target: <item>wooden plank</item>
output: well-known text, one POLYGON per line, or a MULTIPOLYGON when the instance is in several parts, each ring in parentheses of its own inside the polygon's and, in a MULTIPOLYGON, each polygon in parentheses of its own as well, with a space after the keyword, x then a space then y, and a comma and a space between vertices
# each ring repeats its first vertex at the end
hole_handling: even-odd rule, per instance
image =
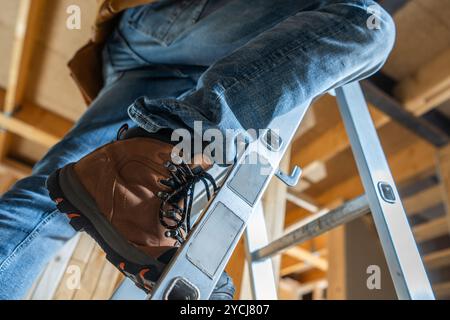
POLYGON ((300 285, 299 282, 293 279, 289 278, 282 278, 284 279, 280 279, 278 294, 280 300, 299 300, 300 296, 299 297, 298 290, 300 285))
MULTIPOLYGON (((5 116, 10 116, 18 106, 22 104, 25 93, 26 80, 33 49, 34 41, 39 30, 38 24, 41 22, 39 18, 43 8, 43 0, 20 0, 18 15, 16 21, 15 33, 12 48, 12 52, 8 78, 8 82, 3 110, 5 116)), ((10 142, 10 138, 7 132, 0 132, 0 158, 3 158, 7 151, 10 142)))
POLYGON ((283 277, 292 274, 296 273, 300 273, 311 270, 313 267, 312 265, 302 262, 301 262, 285 267, 283 267, 280 272, 280 276, 283 277))
POLYGON ((225 269, 225 270, 229 275, 232 279, 236 289, 235 295, 235 299, 239 299, 243 287, 248 287, 249 289, 249 284, 248 279, 244 279, 244 273, 246 268, 245 264, 246 260, 245 255, 245 249, 243 239, 241 238, 236 247, 225 269))
POLYGON ((450 231, 450 145, 449 145, 437 151, 437 167, 438 175, 440 179, 440 184, 441 188, 440 190, 440 194, 444 203, 445 208, 446 212, 447 222, 450 231))
POLYGON ((33 103, 25 102, 21 107, 14 115, 17 119, 33 125, 33 126, 56 137, 61 138, 71 129, 74 124, 75 123, 71 121, 41 107, 33 103))
POLYGON ((440 191, 442 186, 437 185, 430 188, 426 189, 403 200, 403 204, 409 216, 412 216, 421 213, 425 210, 433 207, 437 205, 442 202, 442 197, 440 191))
POLYGON ((107 261, 106 262, 102 271, 99 278, 98 283, 91 298, 93 300, 109 300, 114 292, 118 281, 123 278, 119 270, 113 265, 107 261))
MULTIPOLYGON (((81 233, 79 241, 68 264, 70 266, 73 268, 78 268, 80 277, 86 269, 87 264, 96 244, 94 240, 91 237, 84 233, 81 233)), ((68 285, 71 281, 73 274, 66 271, 66 272, 61 280, 53 298, 53 299, 58 300, 69 300, 73 298, 75 294, 78 289, 72 287, 68 285)))
POLYGON ((320 281, 314 288, 312 294, 312 300, 325 300, 326 298, 326 289, 328 288, 328 284, 326 280, 322 281, 320 281))
POLYGON ((11 175, 7 172, 0 172, 0 195, 7 191, 11 186, 13 184, 16 182, 16 178, 11 175))
POLYGON ((95 240, 91 238, 88 234, 82 232, 81 236, 80 241, 74 252, 71 259, 75 259, 83 263, 87 264, 91 255, 93 251, 96 246, 96 244, 95 240))
POLYGON ((98 284, 101 273, 106 262, 106 255, 100 247, 96 245, 91 255, 83 273, 79 290, 76 290, 73 300, 87 300, 91 299, 98 284))
POLYGON ((427 120, 420 117, 417 117, 402 106, 399 101, 385 92, 370 80, 364 80, 360 82, 364 92, 364 95, 368 102, 372 104, 387 115, 397 123, 401 125, 412 133, 432 144, 437 147, 441 147, 449 143, 449 138, 446 133, 427 120))
POLYGON ((423 259, 427 269, 430 270, 436 269, 448 266, 450 265, 450 248, 446 248, 448 249, 444 249, 437 251, 433 252, 424 256, 423 259))
POLYGON ((328 259, 329 266, 327 274, 327 278, 329 286, 327 292, 327 299, 338 300, 344 300, 347 296, 346 269, 347 271, 346 260, 345 229, 345 224, 328 232, 328 241, 327 243, 328 259))
POLYGON ((60 281, 63 277, 64 273, 69 262, 71 256, 79 240, 79 234, 66 243, 53 259, 49 263, 43 273, 35 287, 33 292, 30 296, 30 300, 51 300, 53 297, 56 291, 60 281))
MULTIPOLYGON (((25 102, 13 117, 0 113, 0 127, 23 138, 43 146, 49 148, 59 141, 70 129, 73 125, 73 122, 31 103, 25 102)), ((5 91, 0 88, 0 96, 4 95, 5 91)), ((2 143, 0 131, 0 145, 2 143)))
POLYGON ((39 17, 43 8, 43 0, 20 0, 18 15, 16 20, 16 24, 14 40, 12 48, 12 56, 10 66, 8 84, 4 107, 3 111, 8 114, 13 112, 15 108, 23 102, 26 82, 26 78, 31 59, 33 43, 39 30, 39 17))
POLYGON ((27 165, 21 163, 11 159, 5 158, 0 163, 0 170, 4 170, 6 171, 17 179, 21 179, 31 174, 32 168, 27 165))
POLYGON ((417 115, 420 115, 425 113, 433 108, 450 99, 450 49, 448 49, 433 60, 424 65, 420 70, 413 75, 400 82, 394 91, 395 95, 402 101, 407 109, 417 115))
POLYGON ((326 271, 328 270, 328 264, 327 260, 311 252, 300 247, 293 247, 282 253, 285 254, 295 258, 313 266, 319 269, 319 270, 326 271))
MULTIPOLYGON (((316 267, 312 264, 307 262, 302 261, 302 262, 292 264, 282 267, 280 274, 282 277, 290 274, 297 273, 297 274, 305 272, 314 268, 316 267)), ((315 256, 321 257, 326 261, 325 257, 323 256, 328 254, 326 248, 320 250, 313 253, 311 254, 317 255, 315 256)))
POLYGON ((8 117, 3 114, 0 114, 0 127, 1 127, 22 137, 43 145, 49 148, 56 144, 60 139, 60 137, 55 136, 35 127, 31 124, 25 122, 12 117, 8 117))
POLYGON ((413 232, 415 240, 419 243, 433 239, 445 235, 449 233, 448 228, 446 216, 441 218, 438 218, 422 224, 413 227, 413 232))

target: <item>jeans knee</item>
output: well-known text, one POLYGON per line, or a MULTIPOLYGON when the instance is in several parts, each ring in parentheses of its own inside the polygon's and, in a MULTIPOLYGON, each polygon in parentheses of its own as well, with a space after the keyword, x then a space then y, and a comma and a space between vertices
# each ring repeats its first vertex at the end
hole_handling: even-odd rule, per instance
POLYGON ((367 17, 366 26, 368 30, 370 45, 372 47, 374 56, 374 63, 379 64, 385 62, 394 46, 396 35, 396 29, 394 21, 390 14, 383 9, 380 5, 373 1, 368 0, 366 9, 367 11, 367 17))

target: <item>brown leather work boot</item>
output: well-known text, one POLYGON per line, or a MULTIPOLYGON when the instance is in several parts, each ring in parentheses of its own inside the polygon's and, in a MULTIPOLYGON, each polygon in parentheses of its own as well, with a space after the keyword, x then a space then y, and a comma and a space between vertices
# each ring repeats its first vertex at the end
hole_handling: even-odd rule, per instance
MULTIPOLYGON (((47 186, 51 198, 56 202, 58 209, 70 218, 70 224, 78 231, 85 231, 97 241, 105 252, 109 261, 135 282, 138 287, 150 292, 167 264, 190 230, 190 210, 193 199, 193 188, 197 182, 209 183, 216 190, 214 179, 205 171, 210 167, 207 163, 202 162, 197 165, 176 164, 170 159, 173 145, 156 135, 149 134, 141 129, 133 129, 126 133, 124 138, 105 145, 86 156, 77 162, 69 164, 53 173, 47 180, 47 186)), ((211 299, 232 299, 234 288, 230 279, 224 272, 211 299)))

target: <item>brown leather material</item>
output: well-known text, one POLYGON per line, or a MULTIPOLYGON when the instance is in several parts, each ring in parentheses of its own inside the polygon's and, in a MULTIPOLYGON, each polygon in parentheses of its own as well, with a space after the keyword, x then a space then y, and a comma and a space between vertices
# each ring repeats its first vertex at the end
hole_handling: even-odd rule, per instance
POLYGON ((98 208, 119 233, 135 246, 147 254, 156 258, 169 248, 175 246, 175 240, 165 236, 166 228, 162 226, 159 220, 159 209, 162 201, 156 196, 159 191, 170 192, 170 188, 160 183, 160 180, 170 178, 169 170, 163 166, 169 160, 173 145, 150 138, 143 138, 139 137, 114 142, 106 145, 86 156, 74 165, 74 169, 79 181, 95 201, 98 208))
POLYGON ((114 28, 117 22, 120 13, 127 9, 142 5, 149 4, 158 0, 100 0, 98 3, 98 10, 90 41, 75 53, 74 57, 69 61, 68 65, 73 79, 80 90, 87 105, 89 105, 96 97, 103 86, 102 67, 101 51, 107 38, 114 28))
POLYGON ((97 95, 103 86, 102 63, 101 50, 103 46, 99 44, 91 41, 81 48, 76 55, 77 58, 70 61, 68 65, 71 71, 71 76, 79 88, 86 103, 90 104, 97 95))

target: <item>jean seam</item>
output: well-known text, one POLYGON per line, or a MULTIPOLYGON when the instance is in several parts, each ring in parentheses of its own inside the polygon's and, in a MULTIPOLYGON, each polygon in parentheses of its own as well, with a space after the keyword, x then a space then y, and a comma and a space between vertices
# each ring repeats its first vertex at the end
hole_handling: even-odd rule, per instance
POLYGON ((155 121, 138 110, 137 110, 135 106, 133 106, 129 109, 130 117, 135 118, 137 119, 135 120, 138 124, 150 127, 151 126, 155 129, 159 130, 160 129, 164 127, 154 122, 155 121))
MULTIPOLYGON (((206 0, 202 2, 198 3, 194 3, 190 1, 183 0, 176 4, 177 10, 172 15, 168 17, 168 21, 166 21, 164 26, 159 26, 160 28, 163 27, 161 31, 155 31, 151 32, 142 29, 139 21, 138 21, 140 17, 136 17, 136 13, 134 13, 134 18, 130 17, 130 18, 126 23, 128 27, 141 34, 147 37, 150 37, 160 45, 164 47, 170 46, 180 35, 184 33, 182 30, 179 34, 171 36, 171 30, 177 23, 180 19, 181 15, 192 6, 197 6, 191 11, 192 16, 189 20, 192 25, 187 26, 186 29, 189 29, 193 25, 198 22, 202 12, 205 8, 208 1, 206 0)), ((146 13, 145 10, 153 10, 150 8, 143 8, 141 15, 146 13)))
MULTIPOLYGON (((102 89, 102 91, 107 89, 108 88, 112 87, 112 85, 116 83, 121 79, 122 79, 125 73, 125 71, 118 71, 114 65, 112 59, 108 43, 107 45, 106 43, 104 50, 106 51, 108 61, 107 62, 111 68, 113 73, 112 75, 108 75, 104 74, 104 81, 105 85, 102 89), (112 79, 113 80, 109 81, 108 80, 112 78, 112 79)), ((106 61, 102 62, 105 63, 105 62, 106 61)))
POLYGON ((52 209, 43 214, 48 214, 44 219, 40 221, 32 231, 23 239, 5 259, 0 265, 0 272, 4 271, 11 263, 16 256, 33 240, 38 236, 42 228, 48 224, 52 218, 58 214, 58 209, 52 209))

